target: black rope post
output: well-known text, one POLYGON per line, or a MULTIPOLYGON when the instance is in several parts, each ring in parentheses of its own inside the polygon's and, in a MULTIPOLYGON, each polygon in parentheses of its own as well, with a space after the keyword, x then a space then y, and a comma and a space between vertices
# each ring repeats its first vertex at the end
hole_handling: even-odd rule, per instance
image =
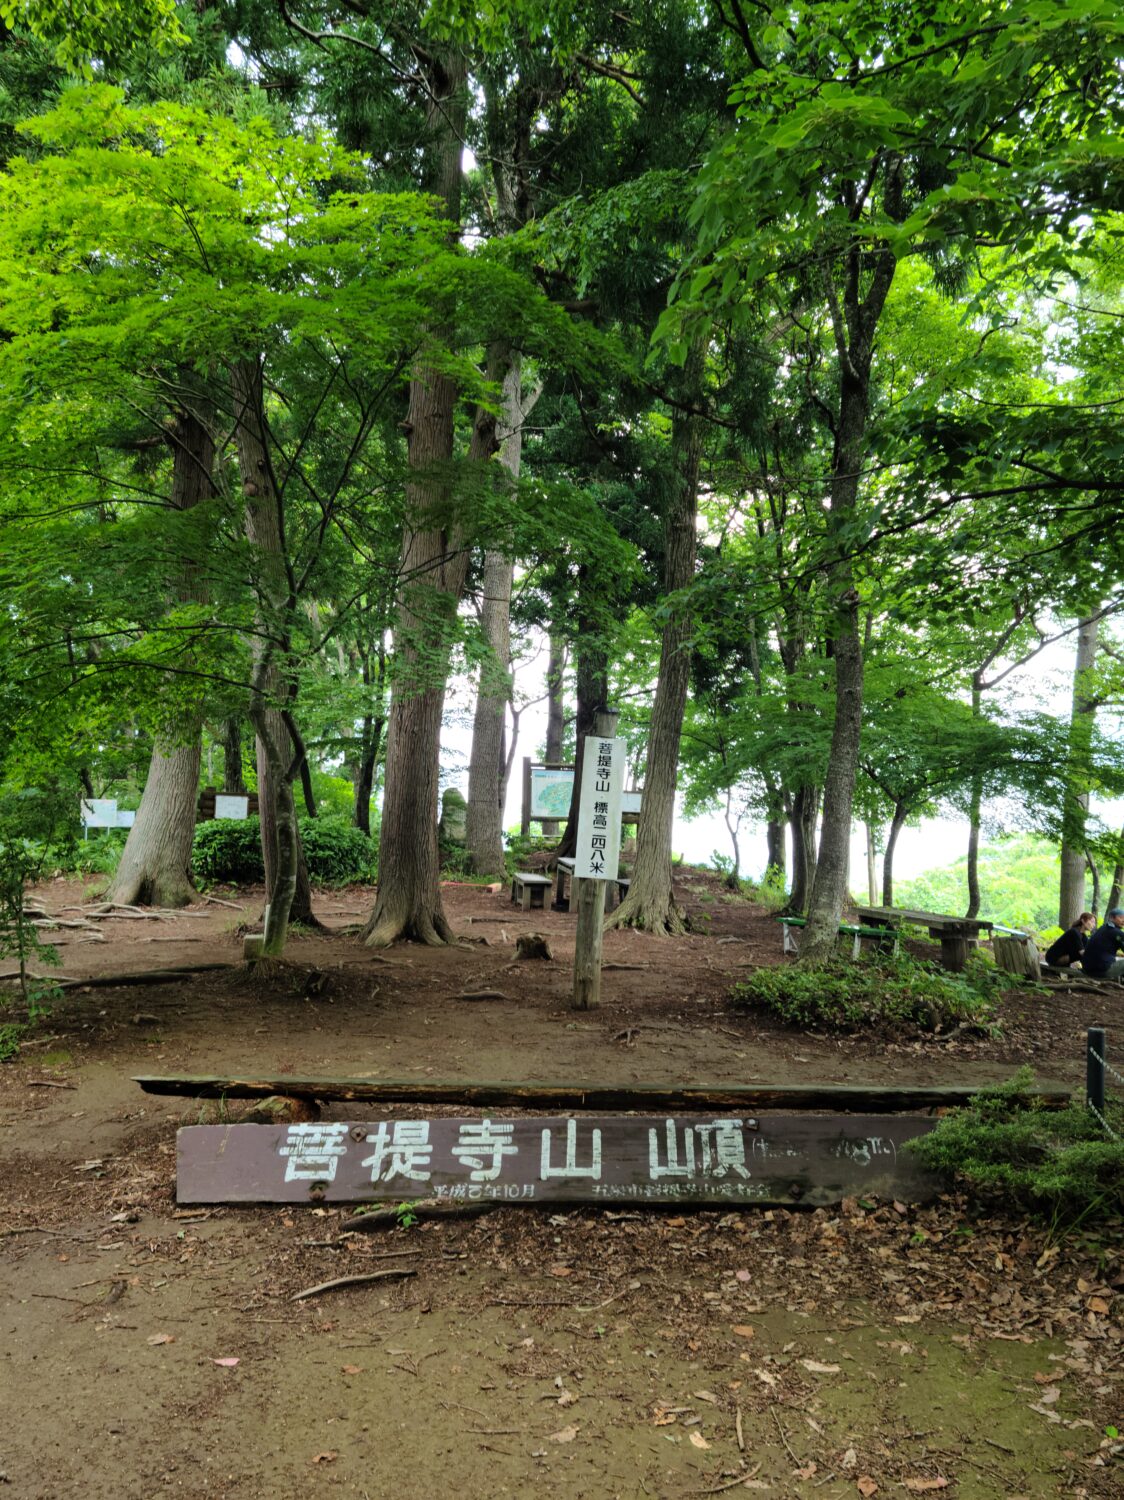
POLYGON ((1098 1118, 1103 1119, 1105 1110, 1105 1081, 1106 1033, 1103 1027, 1089 1027, 1087 1033, 1087 1065, 1086 1086, 1087 1106, 1097 1114, 1098 1118))

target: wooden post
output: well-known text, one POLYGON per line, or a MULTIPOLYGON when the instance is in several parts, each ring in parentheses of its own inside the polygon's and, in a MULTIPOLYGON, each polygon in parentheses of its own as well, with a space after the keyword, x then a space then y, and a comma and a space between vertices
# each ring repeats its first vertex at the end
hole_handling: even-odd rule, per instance
MULTIPOLYGON (((601 970, 605 892, 605 880, 579 878, 575 875, 571 880, 577 915, 574 962, 574 980, 572 1008, 582 1010, 594 1008, 600 1004, 601 970)), ((602 709, 595 712, 592 732, 594 736, 613 738, 619 716, 615 711, 602 709)), ((611 873, 615 877, 615 868, 611 873)))
POLYGON ((522 773, 522 802, 521 833, 523 837, 528 837, 530 833, 531 817, 531 758, 525 756, 523 760, 522 773))

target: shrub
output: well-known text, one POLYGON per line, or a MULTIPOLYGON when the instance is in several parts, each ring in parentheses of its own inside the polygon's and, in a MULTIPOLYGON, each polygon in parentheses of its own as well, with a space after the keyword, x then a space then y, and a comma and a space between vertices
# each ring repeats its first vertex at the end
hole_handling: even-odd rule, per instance
POLYGON ((374 878, 376 847, 368 837, 346 818, 337 815, 301 820, 301 835, 311 878, 314 882, 327 885, 339 885, 369 881, 374 878))
POLYGON ((992 969, 973 964, 959 976, 905 955, 856 961, 838 958, 822 966, 784 965, 762 969, 733 988, 732 997, 736 1006, 765 1008, 790 1024, 846 1031, 880 1025, 903 1026, 937 1032, 962 1022, 991 1024, 993 997, 1003 984, 992 969))
POLYGON ((1027 1094, 1035 1075, 1025 1066, 1008 1082, 981 1091, 970 1105, 946 1114, 932 1132, 908 1144, 927 1168, 1009 1196, 1034 1213, 1047 1213, 1064 1220, 1106 1217, 1124 1209, 1124 1138, 1124 1104, 1109 1103, 1106 1117, 1119 1138, 1112 1140, 1090 1111, 1080 1103, 1059 1111, 1047 1109, 1027 1094))
MULTIPOLYGON (((198 825, 194 835, 193 868, 197 877, 209 883, 255 884, 264 881, 264 869, 261 851, 259 818, 233 820, 215 819, 198 825)), ((342 817, 328 816, 301 820, 301 837, 311 880, 317 884, 338 885, 371 880, 374 874, 375 848, 366 836, 342 817)))

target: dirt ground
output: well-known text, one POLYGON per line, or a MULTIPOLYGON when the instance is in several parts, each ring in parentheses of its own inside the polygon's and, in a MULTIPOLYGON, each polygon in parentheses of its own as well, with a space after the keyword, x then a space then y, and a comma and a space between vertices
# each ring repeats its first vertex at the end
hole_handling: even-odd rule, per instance
MULTIPOLYGON (((160 985, 71 989, 0 1075, 0 1493, 31 1499, 146 1500, 159 1495, 295 1500, 305 1497, 670 1497, 754 1491, 784 1499, 939 1493, 961 1500, 1119 1496, 1122 1468, 1121 1326, 1124 1280, 1118 1237, 1058 1234, 951 1195, 923 1207, 849 1200, 837 1209, 690 1212, 500 1209, 486 1215, 357 1233, 345 1208, 176 1208, 175 1129, 213 1117, 214 1105, 142 1094, 132 1075, 167 1072, 612 1083, 984 1082, 1030 1061, 1043 1083, 1079 1088, 1088 1024, 1124 1038, 1124 995, 1010 995, 999 1038, 914 1042, 801 1034, 730 1008, 729 987, 754 965, 782 961, 776 921, 691 874, 680 891, 699 931, 674 941, 610 932, 600 1011, 570 1010, 573 916, 517 913, 503 893, 447 886, 446 909, 472 947, 368 953, 347 930, 370 911, 371 891, 322 892, 316 908, 328 931, 292 941, 288 974, 257 979, 239 967, 160 985), (376 1270, 412 1273, 293 1302, 295 1293, 330 1278, 376 1270), (532 927, 550 938, 555 961, 513 963, 515 935, 532 927), (460 993, 497 988, 505 999, 467 1004, 460 993)), ((226 892, 171 919, 116 919, 102 924, 103 942, 63 932, 61 973, 78 978, 240 959, 239 927, 260 912, 261 892, 226 892)), ((35 894, 52 913, 90 898, 77 884, 54 881, 35 894)))

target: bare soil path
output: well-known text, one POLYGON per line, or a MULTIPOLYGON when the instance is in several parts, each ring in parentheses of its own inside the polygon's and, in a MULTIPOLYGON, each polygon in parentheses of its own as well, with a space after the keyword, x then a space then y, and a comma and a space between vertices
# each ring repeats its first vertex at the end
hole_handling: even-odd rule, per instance
MULTIPOLYGON (((729 1008, 729 987, 753 965, 781 961, 778 924, 698 875, 682 891, 700 931, 680 941, 608 933, 602 1008, 584 1015, 569 1010, 573 917, 547 911, 528 919, 501 894, 450 886, 446 906, 471 948, 368 953, 346 929, 369 913, 370 891, 322 892, 316 908, 328 931, 294 941, 288 972, 258 978, 238 967, 167 985, 71 990, 0 1078, 0 1493, 32 1499, 145 1500, 162 1494, 280 1500, 326 1495, 434 1500, 439 1496, 665 1497, 754 1491, 779 1498, 944 1493, 962 1500, 1118 1495, 1122 1466, 1106 1429, 1121 1421, 1121 1259, 1111 1237, 1062 1239, 953 1197, 920 1209, 848 1201, 841 1210, 676 1213, 496 1211, 483 1218, 351 1234, 345 1210, 177 1210, 174 1197, 175 1130, 215 1106, 145 1097, 130 1080, 141 1072, 238 1072, 603 1082, 970 1082, 1003 1077, 1028 1060, 1047 1084, 1079 1086, 1087 1024, 1124 1038, 1124 1002, 1092 995, 1008 997, 1001 1038, 941 1043, 806 1035, 729 1008), (295 1292, 337 1276, 401 1267, 417 1274, 292 1302, 295 1292), (515 962, 515 935, 532 927, 549 937, 554 962, 515 962), (461 991, 498 988, 506 999, 465 1003, 461 991)), ((177 919, 106 922, 104 943, 64 932, 62 972, 80 977, 240 959, 239 924, 260 912, 261 892, 219 892, 245 910, 202 904, 177 919)), ((51 912, 83 900, 81 887, 56 881, 35 893, 51 912)))

